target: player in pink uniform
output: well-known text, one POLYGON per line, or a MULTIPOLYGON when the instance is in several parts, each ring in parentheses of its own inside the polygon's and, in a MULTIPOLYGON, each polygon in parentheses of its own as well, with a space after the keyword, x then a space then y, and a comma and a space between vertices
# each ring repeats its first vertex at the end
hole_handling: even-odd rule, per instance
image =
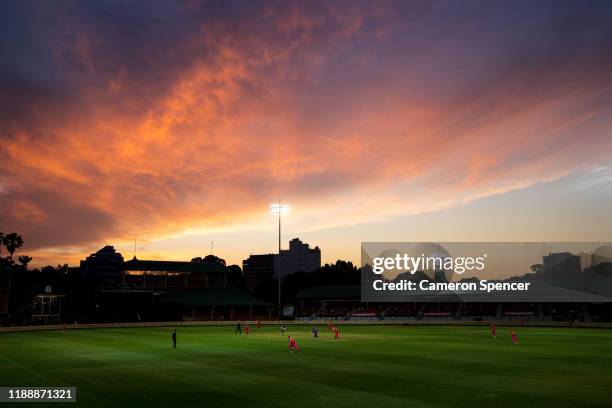
POLYGON ((491 326, 491 336, 494 338, 496 338, 496 327, 495 323, 492 323, 491 326))
POLYGON ((301 350, 294 340, 291 336, 288 336, 288 340, 289 342, 288 347, 288 351, 291 352, 294 350, 301 352, 301 350))
POLYGON ((519 343, 517 335, 515 332, 516 331, 511 331, 511 335, 512 341, 513 344, 517 344, 519 343))

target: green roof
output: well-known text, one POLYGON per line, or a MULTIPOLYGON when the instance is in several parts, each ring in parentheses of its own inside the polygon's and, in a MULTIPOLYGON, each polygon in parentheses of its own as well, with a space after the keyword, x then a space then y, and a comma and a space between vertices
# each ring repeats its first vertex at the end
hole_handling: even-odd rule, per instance
POLYGON ((193 306, 210 306, 215 305, 240 306, 251 305, 255 306, 269 304, 251 296, 247 289, 225 288, 210 288, 208 289, 170 289, 161 296, 160 303, 172 303, 193 306))
POLYGON ((325 299, 329 300, 340 299, 357 299, 361 297, 361 287, 358 285, 345 285, 343 286, 314 286, 304 289, 297 294, 296 297, 301 298, 325 299))

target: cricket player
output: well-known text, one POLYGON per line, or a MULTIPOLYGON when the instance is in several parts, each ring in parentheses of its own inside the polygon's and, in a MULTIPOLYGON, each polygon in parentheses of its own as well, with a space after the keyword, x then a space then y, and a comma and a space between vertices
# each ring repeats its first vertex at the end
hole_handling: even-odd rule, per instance
POLYGON ((492 323, 491 326, 491 336, 494 338, 496 338, 496 328, 495 323, 492 323))
POLYGON ((171 338, 172 338, 173 348, 176 349, 177 338, 177 334, 176 329, 174 329, 171 338))
POLYGON ((340 339, 339 331, 334 325, 333 330, 334 336, 334 340, 336 340, 336 341, 340 339))
POLYGON ((288 336, 288 342, 289 340, 288 347, 288 351, 291 353, 295 350, 299 352, 301 352, 301 350, 294 340, 291 336, 288 336))
POLYGON ((242 323, 238 322, 235 330, 235 335, 238 334, 242 334, 242 329, 241 324, 242 323))
POLYGON ((516 331, 511 331, 511 336, 513 345, 514 344, 519 344, 518 338, 516 333, 514 332, 516 331))

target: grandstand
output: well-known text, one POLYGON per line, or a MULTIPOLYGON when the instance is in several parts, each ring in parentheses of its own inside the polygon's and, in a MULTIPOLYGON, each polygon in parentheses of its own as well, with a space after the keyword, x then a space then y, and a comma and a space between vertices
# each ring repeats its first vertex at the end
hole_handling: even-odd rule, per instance
POLYGON ((608 303, 579 303, 469 302, 360 302, 360 286, 339 286, 311 286, 297 293, 296 298, 298 303, 297 316, 298 320, 318 319, 361 320, 412 321, 430 320, 435 321, 487 321, 530 322, 563 321, 606 322, 612 320, 612 314, 608 303))
MULTIPOLYGON (((5 313, 0 315, 2 325, 29 325, 59 323, 120 323, 133 322, 269 320, 279 319, 278 301, 275 295, 269 296, 249 290, 242 272, 225 266, 224 262, 213 262, 206 260, 187 262, 132 259, 127 261, 109 245, 81 261, 80 267, 62 271, 49 268, 39 271, 24 271, 0 274, 0 298, 3 302, 5 313), (8 313, 8 284, 10 275, 12 279, 10 300, 12 313, 8 313)), ((612 322, 612 308, 610 303, 476 302, 455 301, 401 302, 362 302, 359 270, 351 264, 340 262, 333 266, 327 266, 310 274, 297 274, 286 277, 283 306, 294 305, 295 315, 284 316, 302 321, 322 319, 361 322, 436 322, 441 323, 497 321, 535 324, 539 322, 612 322), (353 285, 342 285, 337 282, 349 282, 353 285)), ((275 289, 276 281, 269 281, 268 286, 275 289)))
POLYGON ((158 303, 160 307, 173 312, 177 318, 173 320, 209 320, 213 321, 234 320, 271 320, 273 309, 270 304, 252 297, 246 289, 226 288, 212 288, 210 289, 170 290, 161 295, 158 303))

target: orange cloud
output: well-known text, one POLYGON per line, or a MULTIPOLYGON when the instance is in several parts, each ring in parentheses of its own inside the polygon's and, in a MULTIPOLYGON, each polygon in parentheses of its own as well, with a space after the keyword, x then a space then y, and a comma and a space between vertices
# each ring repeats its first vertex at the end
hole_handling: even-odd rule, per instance
MULTIPOLYGON (((493 42, 479 52, 480 64, 459 54, 444 32, 420 27, 392 5, 328 5, 307 9, 298 4, 275 5, 260 8, 247 15, 227 15, 189 5, 199 21, 184 31, 177 23, 158 39, 159 49, 120 23, 98 22, 92 25, 61 15, 59 34, 48 39, 57 83, 48 89, 28 78, 16 90, 31 88, 16 112, 0 129, 0 152, 6 165, 0 178, 1 229, 22 232, 30 251, 38 251, 43 259, 58 260, 50 254, 65 248, 71 259, 81 255, 76 247, 137 237, 153 239, 192 230, 247 228, 258 223, 268 203, 281 198, 309 211, 292 222, 307 230, 446 208, 475 199, 548 180, 608 159, 610 148, 609 87, 602 87, 610 78, 588 51, 558 66, 544 59, 499 67, 493 42), (130 46, 112 41, 123 38, 130 46)), ((467 45, 473 33, 466 29, 462 39, 467 45)), ((516 49, 506 43, 509 55, 516 49)))

